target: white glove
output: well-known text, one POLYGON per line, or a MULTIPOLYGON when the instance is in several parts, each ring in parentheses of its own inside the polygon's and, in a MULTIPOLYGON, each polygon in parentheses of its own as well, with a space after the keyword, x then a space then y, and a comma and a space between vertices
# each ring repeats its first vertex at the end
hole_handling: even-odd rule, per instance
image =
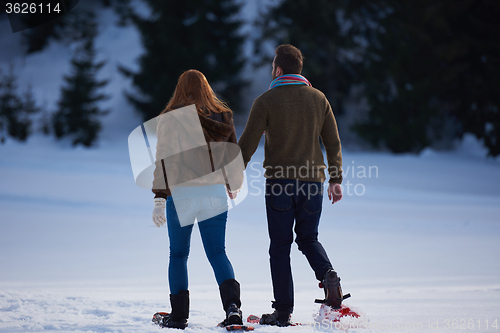
POLYGON ((154 209, 152 215, 152 217, 153 221, 157 227, 160 227, 166 223, 165 208, 166 210, 166 200, 167 199, 159 197, 161 198, 155 198, 154 201, 154 209))

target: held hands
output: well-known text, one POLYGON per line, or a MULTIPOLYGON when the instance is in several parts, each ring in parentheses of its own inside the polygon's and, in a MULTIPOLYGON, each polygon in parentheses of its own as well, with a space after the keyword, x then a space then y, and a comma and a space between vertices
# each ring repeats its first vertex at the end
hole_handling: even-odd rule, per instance
POLYGON ((226 191, 230 199, 235 200, 240 190, 233 191, 233 192, 226 188, 226 191))
POLYGON ((327 191, 329 200, 332 200, 332 204, 333 204, 341 200, 343 196, 342 193, 342 189, 339 183, 329 183, 328 189, 327 191))
POLYGON ((154 207, 152 215, 152 217, 154 224, 158 227, 160 227, 166 223, 165 208, 166 210, 166 199, 164 198, 155 198, 154 201, 154 207))

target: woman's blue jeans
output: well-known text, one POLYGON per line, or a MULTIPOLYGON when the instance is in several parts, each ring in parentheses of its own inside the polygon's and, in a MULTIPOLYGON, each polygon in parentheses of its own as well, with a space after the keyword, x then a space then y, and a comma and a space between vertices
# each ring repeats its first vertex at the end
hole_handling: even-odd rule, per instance
POLYGON ((225 235, 227 216, 227 204, 225 197, 211 196, 203 196, 184 199, 172 200, 172 197, 168 197, 166 207, 168 232, 170 241, 170 258, 168 272, 168 277, 171 295, 176 295, 182 290, 188 290, 188 280, 187 261, 189 256, 191 236, 193 224, 189 224, 181 227, 175 205, 185 214, 191 214, 193 217, 193 223, 196 216, 199 220, 198 225, 206 255, 213 269, 218 285, 226 280, 235 278, 233 268, 225 252, 225 235), (203 215, 213 215, 213 210, 221 210, 222 213, 204 220, 203 215), (226 209, 220 209, 225 205, 226 209))

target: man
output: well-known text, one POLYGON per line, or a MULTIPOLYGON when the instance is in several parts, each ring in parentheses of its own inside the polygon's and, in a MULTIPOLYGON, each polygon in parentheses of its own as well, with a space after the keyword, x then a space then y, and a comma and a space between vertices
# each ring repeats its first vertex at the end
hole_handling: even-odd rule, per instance
POLYGON ((261 324, 284 326, 292 325, 290 319, 294 304, 293 283, 290 262, 290 252, 295 230, 297 247, 306 257, 317 278, 325 289, 325 303, 338 309, 343 301, 339 278, 334 270, 322 245, 318 240, 318 227, 322 207, 324 172, 326 168, 320 144, 320 137, 326 150, 329 176, 328 197, 334 203, 342 199, 341 183, 342 179, 341 170, 342 161, 340 141, 336 121, 329 103, 323 93, 312 87, 305 77, 301 75, 303 60, 300 50, 291 45, 281 45, 276 50, 276 54, 272 66, 272 82, 269 90, 255 100, 251 109, 248 121, 238 143, 241 149, 245 165, 247 165, 258 146, 262 133, 265 132, 265 159, 263 165, 266 170, 266 207, 270 242, 269 255, 274 295, 275 299, 273 303, 274 313, 262 315, 261 324))

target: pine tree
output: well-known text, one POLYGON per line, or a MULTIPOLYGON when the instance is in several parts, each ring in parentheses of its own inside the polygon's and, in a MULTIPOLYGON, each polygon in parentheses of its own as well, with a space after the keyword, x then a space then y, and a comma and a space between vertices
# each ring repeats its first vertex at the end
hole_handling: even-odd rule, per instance
POLYGON ((238 33, 241 23, 236 18, 241 5, 235 0, 199 0, 187 1, 165 0, 144 0, 151 11, 151 16, 144 18, 129 8, 125 15, 138 29, 141 35, 144 53, 139 59, 139 71, 135 72, 120 66, 121 73, 131 78, 138 94, 126 93, 128 99, 145 120, 155 117, 162 111, 173 93, 179 76, 186 70, 196 69, 202 72, 222 99, 228 101, 233 110, 237 110, 240 103, 240 95, 245 83, 239 75, 243 66, 241 51, 243 39, 238 33))
POLYGON ((57 111, 54 113, 52 121, 55 134, 57 138, 72 137, 72 144, 75 146, 80 144, 87 147, 92 146, 96 141, 101 128, 99 117, 105 115, 108 111, 101 110, 97 104, 98 102, 107 98, 107 96, 99 92, 108 82, 108 80, 97 80, 96 76, 105 63, 105 61, 95 62, 96 52, 94 46, 94 39, 97 33, 97 26, 95 22, 95 14, 88 12, 88 24, 84 34, 82 30, 82 40, 76 50, 71 63, 71 74, 64 76, 65 85, 62 88, 57 111))
POLYGON ((2 74, 0 70, 0 142, 4 143, 7 135, 19 141, 25 141, 31 133, 31 128, 32 122, 30 118, 34 114, 40 111, 33 97, 31 87, 27 91, 23 98, 17 95, 17 83, 12 66, 9 73, 2 77, 2 74))
POLYGON ((47 136, 51 134, 52 128, 52 115, 49 113, 45 104, 41 109, 41 113, 40 122, 39 128, 40 132, 47 136))
MULTIPOLYGON (((42 107, 39 106, 36 101, 33 94, 33 90, 30 84, 27 89, 21 98, 23 107, 22 117, 24 118, 24 122, 30 124, 28 127, 28 133, 29 135, 32 131, 36 131, 38 129, 33 129, 32 126, 33 121, 29 118, 33 115, 38 114, 42 111, 42 107)), ((34 121, 36 122, 39 120, 37 119, 34 121)))
POLYGON ((500 22, 497 18, 500 14, 500 2, 484 0, 475 1, 463 0, 425 0, 414 2, 388 0, 379 2, 386 11, 377 21, 365 60, 365 90, 371 109, 367 120, 359 124, 356 129, 360 135, 376 146, 384 146, 395 152, 417 152, 447 136, 449 140, 462 137, 468 131, 484 141, 492 156, 500 155, 500 80, 500 64, 496 59, 500 59, 500 22))

